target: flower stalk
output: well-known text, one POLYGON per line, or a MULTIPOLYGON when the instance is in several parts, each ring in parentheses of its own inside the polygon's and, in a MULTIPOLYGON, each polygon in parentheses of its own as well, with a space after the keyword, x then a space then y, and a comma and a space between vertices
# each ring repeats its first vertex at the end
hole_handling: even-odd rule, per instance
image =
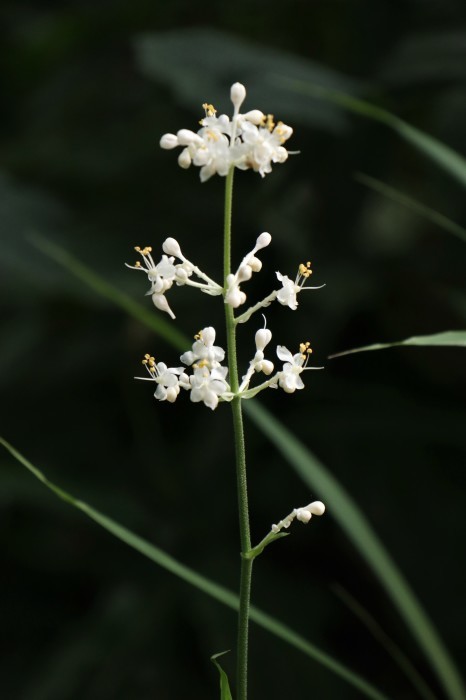
MULTIPOLYGON (((237 700, 246 700, 247 693, 248 642, 249 616, 253 560, 246 558, 246 554, 250 551, 251 547, 247 483, 246 460, 241 398, 237 396, 231 400, 234 434, 236 473, 241 553, 241 565, 237 638, 237 700)), ((238 393, 239 383, 236 342, 236 328, 233 308, 228 304, 224 304, 225 311, 227 342, 229 375, 231 389, 234 394, 238 393)), ((226 178, 225 189, 224 227, 224 279, 226 284, 227 277, 231 274, 231 233, 234 168, 232 166, 226 178)))

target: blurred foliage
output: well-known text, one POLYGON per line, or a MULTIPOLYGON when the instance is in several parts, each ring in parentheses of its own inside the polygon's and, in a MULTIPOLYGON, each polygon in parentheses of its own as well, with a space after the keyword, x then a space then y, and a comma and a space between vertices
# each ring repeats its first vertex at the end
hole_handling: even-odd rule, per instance
MULTIPOLYGON (((274 243, 263 255, 264 269, 247 291, 255 301, 274 286, 274 269, 292 275, 300 259, 312 259, 315 283, 326 287, 301 299, 297 315, 271 307, 267 320, 277 342, 291 346, 308 336, 325 371, 313 374, 306 391, 289 398, 270 392, 265 404, 328 465, 366 514, 413 587, 458 662, 464 652, 466 570, 460 554, 466 527, 464 503, 464 350, 448 348, 401 348, 325 362, 327 355, 349 348, 465 327, 464 244, 421 216, 355 181, 354 172, 364 173, 466 226, 464 189, 387 129, 314 99, 299 102, 263 76, 278 73, 367 99, 464 154, 466 150, 465 23, 463 0, 356 1, 328 0, 265 4, 254 1, 206 8, 182 1, 16 2, 1 6, 1 77, 6 97, 1 115, 0 241, 2 434, 59 483, 209 577, 235 589, 238 569, 235 492, 228 411, 211 412, 181 400, 175 407, 155 403, 148 385, 132 381, 144 351, 174 363, 177 354, 143 327, 84 286, 29 242, 35 233, 61 245, 128 295, 150 305, 139 277, 124 269, 135 244, 159 246, 166 234, 179 238, 187 255, 214 276, 219 268, 224 185, 220 179, 200 185, 196 171, 183 172, 157 144, 160 134, 196 124, 203 100, 228 110, 227 89, 233 79, 247 84, 249 108, 260 107, 296 127, 291 147, 301 152, 262 181, 253 173, 240 173, 235 182, 235 255, 238 260, 260 231, 271 230, 274 243)), ((0 663, 0 688, 8 700, 45 700, 218 697, 218 676, 209 659, 213 652, 233 647, 235 615, 122 546, 36 485, 2 452, 0 500, 2 567, 2 622, 9 643, 0 663)), ((360 673, 390 697, 418 697, 391 659, 334 591, 337 583, 361 604, 410 659, 437 697, 444 697, 426 663, 375 579, 329 515, 270 548, 257 564, 253 600, 360 673)), ((342 681, 255 627, 251 641, 251 697, 289 697, 306 689, 318 698, 355 698, 359 695, 342 681)), ((272 523, 309 496, 275 449, 248 423, 252 527, 258 540, 272 523)), ((202 325, 222 323, 218 304, 179 289, 172 292, 178 330, 192 336, 202 325)), ((249 359, 254 327, 240 329, 245 361, 249 359)), ((235 662, 232 653, 221 662, 230 677, 235 662)))

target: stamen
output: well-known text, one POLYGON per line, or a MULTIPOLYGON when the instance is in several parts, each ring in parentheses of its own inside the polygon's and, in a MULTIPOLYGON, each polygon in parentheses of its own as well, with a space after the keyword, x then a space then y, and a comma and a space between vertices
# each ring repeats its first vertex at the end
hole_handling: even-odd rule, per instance
POLYGON ((261 122, 261 125, 268 129, 271 133, 275 127, 274 118, 272 114, 267 114, 269 115, 264 115, 264 116, 261 122))
POLYGON ((208 103, 203 103, 202 107, 205 111, 206 117, 214 117, 217 111, 213 105, 208 103))

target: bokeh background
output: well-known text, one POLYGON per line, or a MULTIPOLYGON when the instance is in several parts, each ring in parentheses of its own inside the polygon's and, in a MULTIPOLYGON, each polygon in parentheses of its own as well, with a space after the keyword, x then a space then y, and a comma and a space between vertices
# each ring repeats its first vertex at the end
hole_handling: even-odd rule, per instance
MULTIPOLYGON (((402 348, 327 361, 327 355, 355 346, 465 327, 465 243, 360 182, 357 172, 373 177, 418 199, 463 225, 466 213, 462 186, 382 125, 347 113, 334 104, 284 89, 284 76, 369 99, 465 154, 466 146, 466 26, 463 0, 329 0, 201 4, 139 0, 3 2, 0 11, 3 96, 0 142, 1 433, 53 480, 201 572, 233 589, 238 583, 238 546, 230 416, 225 406, 214 413, 182 397, 174 406, 155 402, 149 385, 133 381, 145 351, 176 366, 179 352, 73 276, 33 245, 37 233, 63 248, 128 295, 151 308, 143 278, 123 266, 135 259, 133 245, 151 245, 157 250, 168 234, 178 239, 186 255, 213 276, 220 275, 223 181, 218 177, 201 186, 197 170, 180 171, 173 154, 158 149, 160 134, 196 126, 204 100, 229 112, 229 85, 238 79, 248 87, 247 107, 272 112, 295 129, 289 148, 301 151, 263 180, 255 173, 239 173, 235 183, 234 256, 239 261, 263 229, 271 231, 274 244, 261 255, 265 266, 247 290, 254 301, 275 287, 275 269, 292 276, 299 261, 312 259, 315 285, 326 283, 324 290, 302 294, 298 313, 271 307, 267 315, 276 342, 291 347, 308 338, 324 371, 306 376, 306 390, 292 396, 270 391, 259 399, 314 452, 356 500, 409 581, 460 667, 464 662, 466 568, 464 560, 465 508, 464 349, 402 348)), ((218 679, 209 655, 235 646, 235 615, 139 555, 54 497, 4 452, 0 455, 1 621, 4 644, 0 665, 1 696, 7 700, 127 700, 218 697, 218 679)), ((365 676, 391 699, 420 696, 345 601, 352 595, 405 652, 438 699, 444 697, 429 666, 375 578, 330 513, 270 548, 257 562, 253 601, 365 676)), ((360 694, 331 673, 253 625, 251 641, 251 698, 359 698, 360 694)), ((291 509, 321 495, 307 488, 251 422, 246 422, 254 540, 291 509)), ((190 337, 205 325, 216 324, 222 341, 221 304, 183 289, 174 289, 169 300, 177 314, 176 326, 190 337)), ((241 361, 250 359, 256 324, 241 329, 241 361)), ((224 664, 232 672, 233 653, 224 664)))

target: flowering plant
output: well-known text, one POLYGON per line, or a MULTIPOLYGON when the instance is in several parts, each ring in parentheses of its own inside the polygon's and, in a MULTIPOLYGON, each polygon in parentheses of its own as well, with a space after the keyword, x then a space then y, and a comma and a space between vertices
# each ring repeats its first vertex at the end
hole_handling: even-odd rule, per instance
POLYGON ((216 343, 217 333, 211 325, 196 333, 192 347, 180 356, 182 366, 170 367, 147 352, 142 361, 148 376, 137 378, 155 383, 155 399, 175 403, 182 390, 189 392, 191 401, 202 403, 214 411, 222 401, 231 404, 234 431, 241 551, 240 599, 238 623, 236 690, 238 700, 247 700, 247 659, 249 611, 253 561, 271 542, 284 536, 294 519, 308 524, 313 515, 321 516, 326 508, 320 500, 292 510, 290 514, 272 526, 269 532, 258 545, 252 547, 250 532, 245 447, 241 402, 268 388, 280 389, 289 394, 304 388, 303 371, 320 368, 308 365, 312 350, 309 340, 303 341, 294 354, 284 345, 276 346, 276 355, 281 364, 277 371, 272 360, 266 357, 265 352, 273 336, 264 318, 263 326, 255 331, 255 352, 241 378, 237 364, 236 328, 245 323, 258 311, 267 308, 274 300, 294 311, 298 308, 298 296, 305 289, 318 289, 305 285, 312 273, 311 262, 300 263, 294 280, 277 270, 276 277, 280 286, 265 297, 239 314, 234 312, 247 303, 247 296, 242 287, 263 265, 257 254, 271 243, 271 234, 265 231, 259 235, 253 248, 243 258, 235 273, 231 268, 231 223, 233 178, 235 169, 256 171, 263 177, 272 171, 272 164, 286 162, 289 152, 284 145, 292 134, 292 128, 256 109, 241 114, 240 109, 246 97, 246 89, 238 82, 231 87, 230 94, 234 109, 231 119, 225 114, 218 116, 213 105, 204 103, 205 116, 200 121, 201 128, 196 133, 187 129, 162 136, 160 144, 163 149, 183 148, 177 160, 182 169, 194 165, 200 167, 200 178, 203 183, 215 174, 225 177, 224 249, 223 254, 223 283, 216 282, 185 257, 178 242, 170 237, 163 242, 161 259, 156 264, 150 246, 134 248, 142 259, 127 267, 146 274, 150 286, 148 292, 156 308, 175 319, 175 315, 167 299, 167 294, 173 286, 190 286, 208 295, 222 297, 225 313, 227 351, 216 343), (262 381, 255 381, 262 374, 262 381))

